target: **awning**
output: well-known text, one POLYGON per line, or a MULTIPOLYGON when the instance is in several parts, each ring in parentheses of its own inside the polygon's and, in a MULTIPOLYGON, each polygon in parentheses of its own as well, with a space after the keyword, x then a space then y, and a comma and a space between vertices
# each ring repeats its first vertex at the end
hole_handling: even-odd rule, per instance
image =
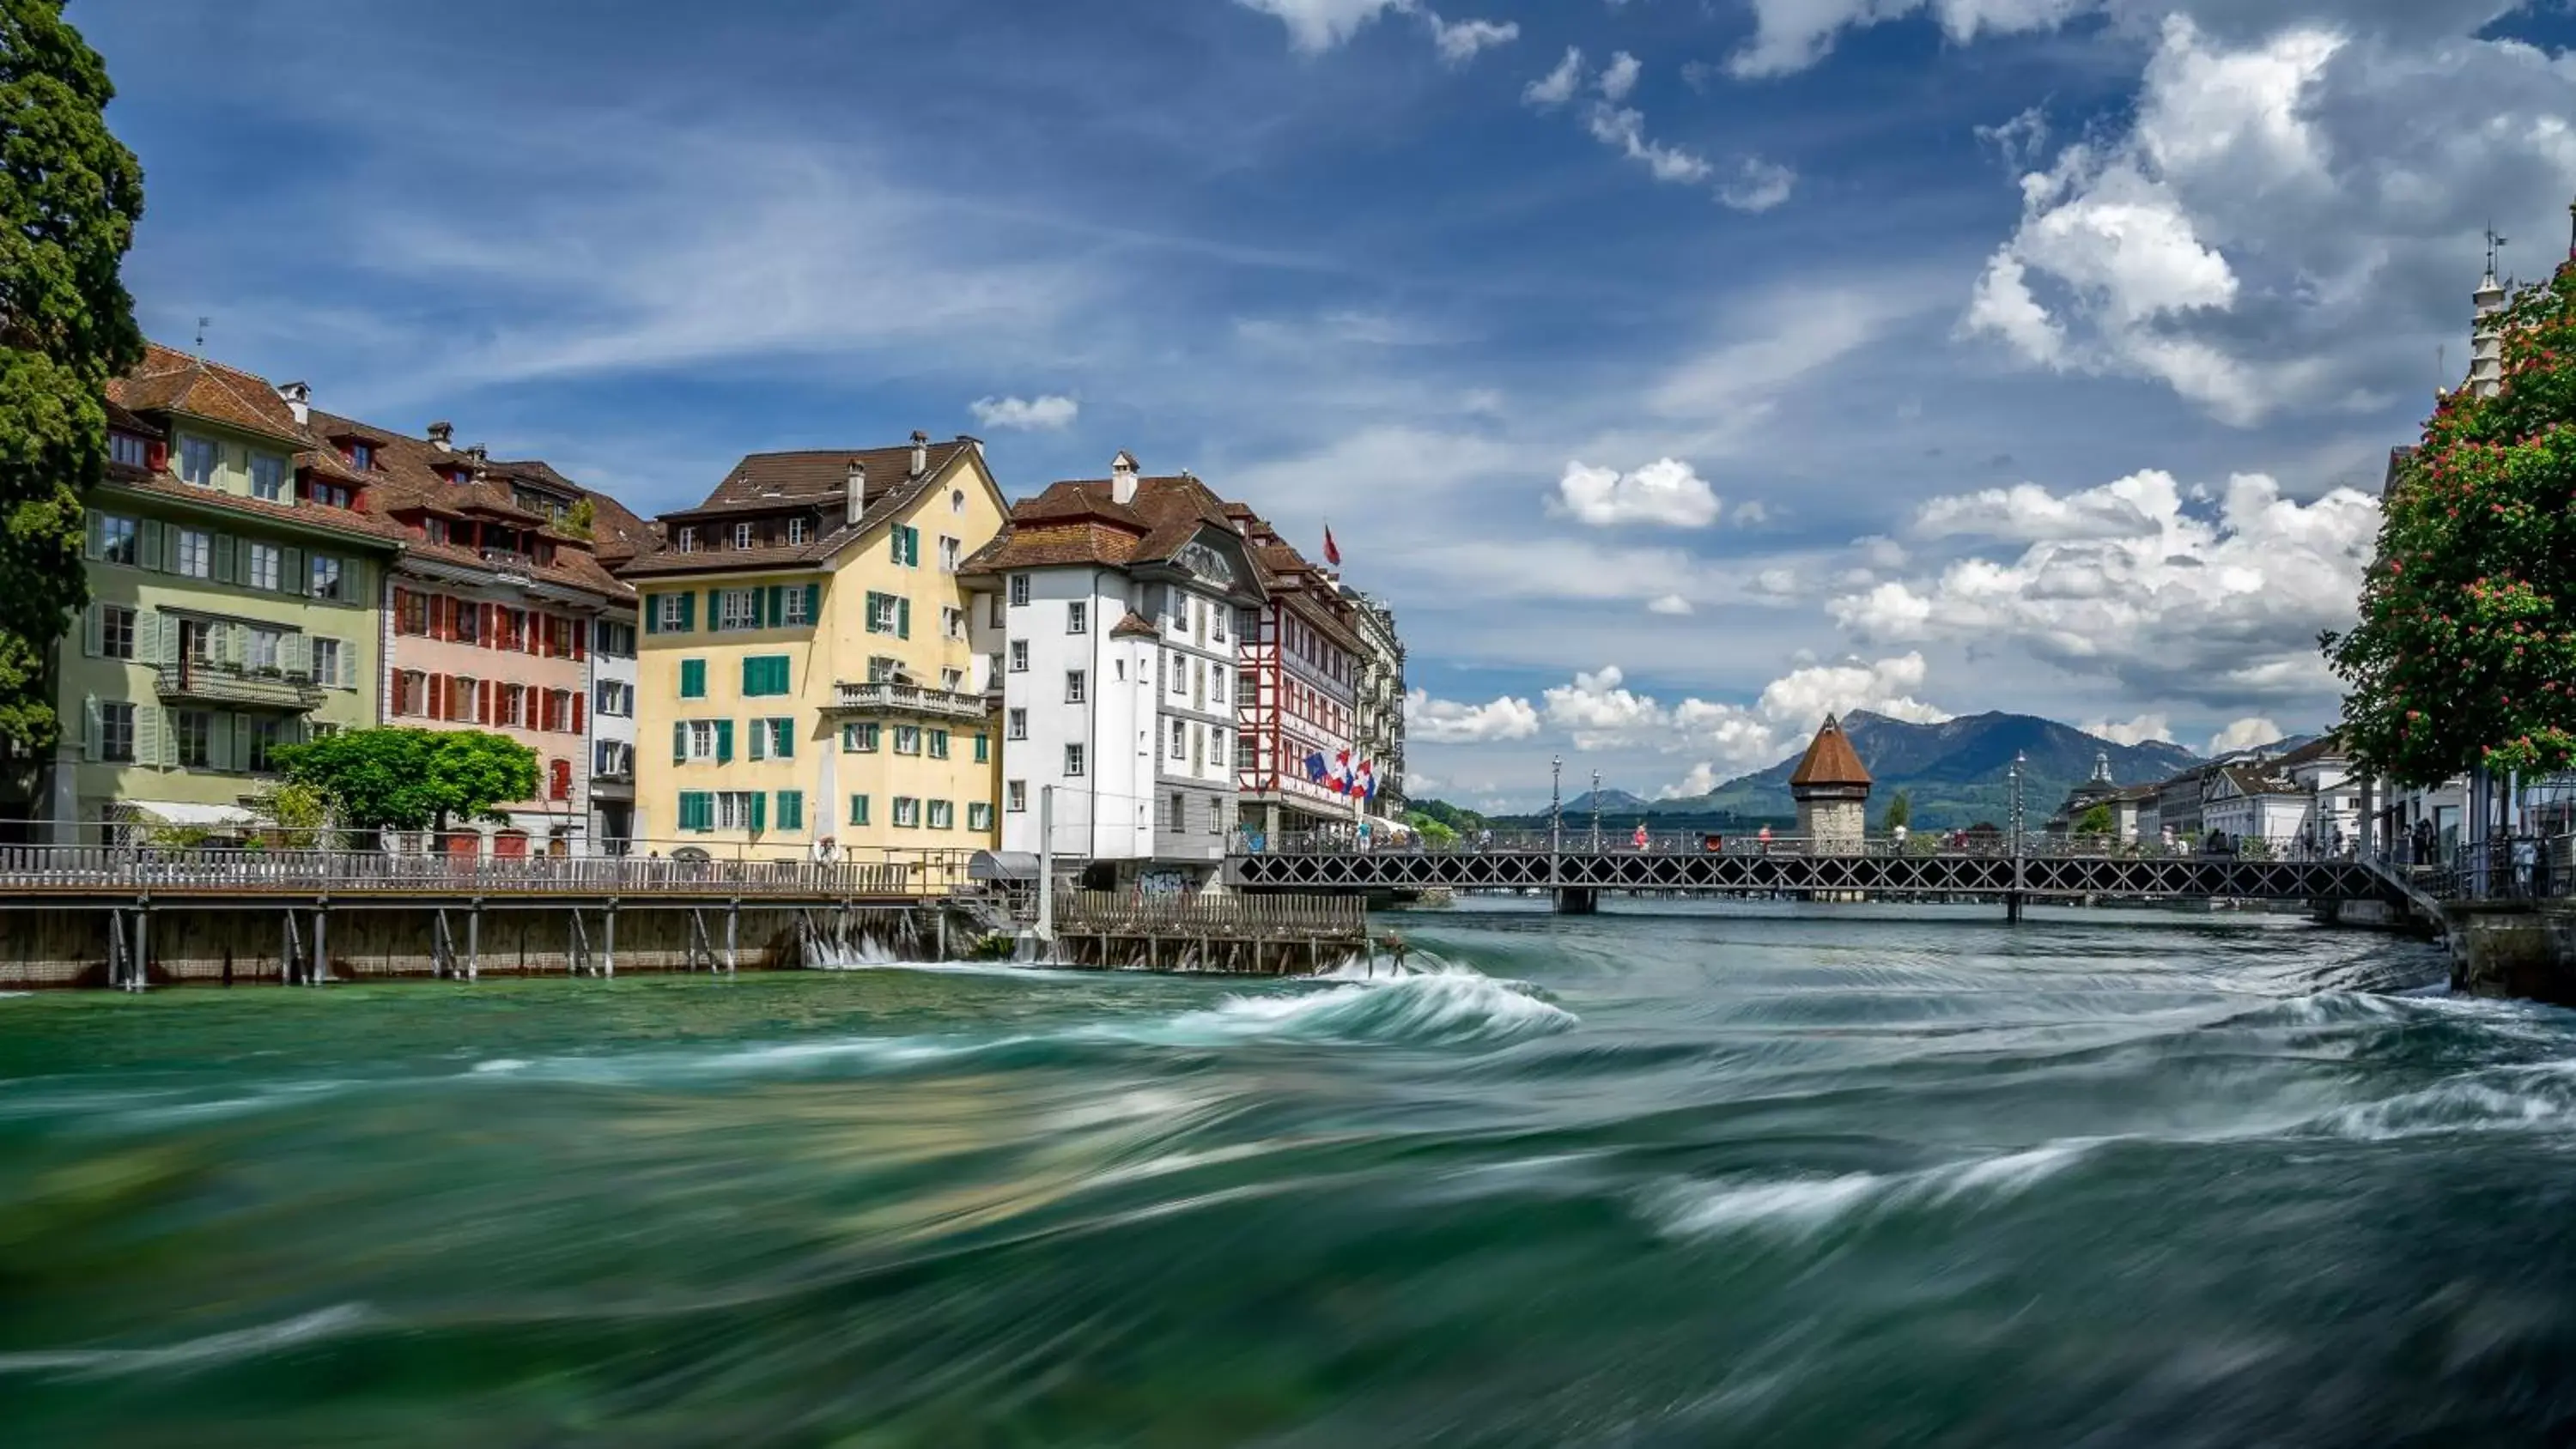
POLYGON ((970 858, 969 879, 981 881, 1035 880, 1039 872, 1039 858, 1034 853, 979 851, 970 858))
POLYGON ((164 824, 198 826, 241 826, 255 823, 255 817, 240 806, 175 801, 129 800, 120 803, 128 810, 140 814, 148 814, 164 824))

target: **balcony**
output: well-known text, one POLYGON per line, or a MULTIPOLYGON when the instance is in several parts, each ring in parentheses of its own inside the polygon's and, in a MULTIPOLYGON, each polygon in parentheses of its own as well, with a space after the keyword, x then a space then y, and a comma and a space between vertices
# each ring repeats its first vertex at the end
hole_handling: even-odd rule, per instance
POLYGON ((307 712, 319 706, 325 694, 307 672, 193 661, 157 666, 156 692, 163 701, 215 704, 307 712))
POLYGON ((842 682, 837 685, 837 709, 860 714, 892 714, 978 721, 988 718, 991 711, 986 696, 896 683, 858 683, 842 682))

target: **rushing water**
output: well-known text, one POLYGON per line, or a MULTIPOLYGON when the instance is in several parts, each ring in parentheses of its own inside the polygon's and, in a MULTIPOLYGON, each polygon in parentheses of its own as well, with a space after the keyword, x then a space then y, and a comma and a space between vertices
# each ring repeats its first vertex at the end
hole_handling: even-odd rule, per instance
POLYGON ((2289 1445, 2565 1442, 2576 1433, 2576 1014, 2426 993, 2443 968, 2423 947, 2276 918, 2047 913, 2011 930, 1991 914, 1740 906, 1567 918, 1491 909, 1407 918, 1421 975, 1282 984, 945 967, 683 978, 26 996, 0 1002, 0 1441, 53 1444, 1618 1445, 2289 1445))

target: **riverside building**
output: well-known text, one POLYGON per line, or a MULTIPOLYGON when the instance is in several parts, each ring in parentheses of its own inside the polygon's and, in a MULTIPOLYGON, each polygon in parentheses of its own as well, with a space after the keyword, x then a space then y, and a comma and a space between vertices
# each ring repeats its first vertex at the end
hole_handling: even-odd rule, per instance
POLYGON ((105 483, 86 500, 85 558, 92 600, 56 650, 61 738, 41 805, 57 842, 96 838, 89 830, 122 822, 224 830, 252 823, 243 805, 274 777, 274 747, 377 722, 382 582, 402 545, 399 532, 366 509, 365 484, 316 457, 317 443, 276 388, 257 376, 154 343, 134 372, 109 384, 110 457, 105 483))
POLYGON ((909 446, 755 454, 743 457, 699 506, 661 515, 661 539, 626 566, 643 614, 637 689, 637 808, 661 848, 783 857, 897 849, 961 853, 995 846, 999 756, 988 686, 1001 639, 960 568, 1001 529, 1006 508, 974 438, 934 444, 917 432, 909 446))
POLYGON ((1059 482, 1013 507, 1006 530, 968 562, 969 580, 989 591, 988 620, 1002 639, 1002 849, 1015 854, 1039 853, 1042 792, 1053 789, 1051 849, 1095 889, 1183 890, 1214 882, 1234 828, 1238 670, 1245 623, 1257 619, 1268 602, 1259 572, 1223 501, 1193 475, 1143 477, 1133 456, 1120 452, 1107 479, 1059 482))
POLYGON ((1248 845, 1258 849, 1297 834, 1357 830, 1365 804, 1344 783, 1369 760, 1355 755, 1358 687, 1368 647, 1352 624, 1353 607, 1334 584, 1250 508, 1235 503, 1227 511, 1249 544, 1264 602, 1238 617, 1241 656, 1236 699, 1238 800, 1248 845))

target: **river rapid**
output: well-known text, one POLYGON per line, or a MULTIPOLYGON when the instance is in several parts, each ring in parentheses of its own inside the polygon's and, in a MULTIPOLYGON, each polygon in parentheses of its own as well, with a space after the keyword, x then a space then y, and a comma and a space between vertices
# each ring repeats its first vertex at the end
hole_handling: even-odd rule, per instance
POLYGON ((1297 983, 882 965, 827 973, 30 995, 0 999, 0 1433, 10 1445, 1721 1445, 2452 1445, 2576 1440, 2576 1013, 2441 995, 2442 960, 2423 946, 2276 917, 2044 911, 2016 930, 1980 910, 1614 904, 1588 920, 1493 906, 1388 918, 1412 940, 1414 975, 1297 983))

